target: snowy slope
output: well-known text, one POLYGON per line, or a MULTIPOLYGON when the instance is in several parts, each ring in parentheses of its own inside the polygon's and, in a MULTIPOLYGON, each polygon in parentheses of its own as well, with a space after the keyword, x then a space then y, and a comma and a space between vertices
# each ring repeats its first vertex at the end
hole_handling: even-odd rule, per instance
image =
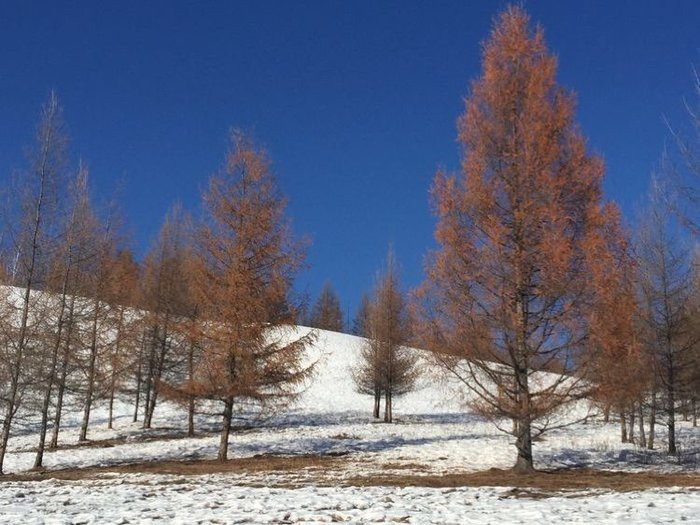
MULTIPOLYGON (((352 370, 359 362, 360 351, 366 339, 352 335, 322 330, 315 330, 317 334, 316 342, 309 350, 310 359, 316 362, 314 377, 295 405, 298 410, 318 413, 364 411, 371 410, 372 400, 370 396, 359 394, 356 389, 352 377, 352 370)), ((445 384, 431 367, 426 359, 420 359, 422 374, 415 391, 394 399, 394 411, 398 414, 433 414, 437 412, 449 412, 464 411, 464 406, 459 400, 458 391, 445 384)), ((307 334, 312 329, 300 327, 296 330, 299 336, 307 334)), ((421 355, 425 355, 422 351, 416 350, 421 355)))
MULTIPOLYGON (((700 492, 687 489, 660 489, 622 493, 591 491, 541 500, 511 498, 507 488, 486 487, 449 489, 346 486, 357 476, 452 473, 510 467, 514 460, 513 438, 471 413, 460 400, 465 394, 457 383, 445 381, 427 365, 417 391, 395 399, 396 424, 377 424, 371 416, 372 398, 356 393, 351 374, 364 340, 350 335, 318 330, 318 338, 309 351, 309 362, 316 362, 315 374, 294 406, 272 418, 254 421, 256 426, 235 430, 230 439, 231 459, 270 454, 295 455, 320 454, 341 458, 328 469, 281 472, 261 472, 202 475, 104 474, 96 479, 76 481, 55 480, 0 482, 0 523, 113 523, 166 521, 176 523, 205 522, 282 523, 343 521, 353 523, 384 522, 439 523, 527 523, 552 521, 583 523, 629 523, 695 521, 700 511, 700 492)), ((217 455, 219 418, 202 412, 197 417, 197 437, 182 438, 187 416, 183 407, 164 401, 156 410, 153 430, 144 430, 132 420, 133 406, 128 398, 117 402, 115 429, 107 429, 105 403, 96 404, 89 435, 95 446, 76 446, 81 406, 75 402, 66 416, 60 442, 71 447, 46 453, 45 466, 50 469, 116 465, 157 460, 211 459, 217 455)), ((540 468, 583 466, 626 471, 698 472, 698 459, 687 455, 682 461, 619 442, 617 423, 592 422, 554 431, 535 444, 535 463, 540 468)), ((37 435, 30 431, 12 438, 5 471, 20 472, 31 469, 37 435)), ((700 443, 700 431, 680 421, 679 438, 684 444, 700 443)), ((308 334, 309 328, 298 327, 292 337, 308 334)))

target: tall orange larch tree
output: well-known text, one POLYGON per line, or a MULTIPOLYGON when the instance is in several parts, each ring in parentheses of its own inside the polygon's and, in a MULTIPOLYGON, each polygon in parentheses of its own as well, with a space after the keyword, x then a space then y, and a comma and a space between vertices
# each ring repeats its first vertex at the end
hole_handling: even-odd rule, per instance
POLYGON ((586 142, 574 120, 574 96, 556 83, 557 60, 547 49, 542 28, 531 29, 528 15, 521 7, 511 6, 498 16, 482 52, 482 75, 473 82, 458 126, 463 155, 461 175, 436 174, 431 196, 438 222, 435 236, 439 246, 427 263, 428 279, 418 293, 424 343, 432 348, 438 361, 462 380, 474 395, 473 407, 501 427, 503 421, 512 420, 518 457, 513 470, 526 473, 533 470, 532 439, 562 422, 558 409, 586 394, 588 387, 582 375, 570 375, 575 364, 586 366, 587 315, 595 294, 586 252, 601 234, 603 161, 587 152, 586 142))
POLYGON ((305 349, 315 338, 314 332, 297 338, 293 325, 297 322, 297 310, 291 300, 293 278, 304 261, 304 245, 294 237, 285 210, 286 204, 277 187, 266 154, 240 133, 234 133, 224 169, 212 178, 204 197, 205 219, 198 232, 198 250, 202 259, 201 272, 194 281, 194 296, 201 309, 201 321, 193 325, 199 331, 195 336, 201 347, 192 375, 177 388, 185 395, 218 401, 223 405, 221 437, 218 454, 218 460, 227 460, 229 435, 236 402, 268 409, 279 407, 294 399, 299 392, 299 387, 308 377, 313 367, 305 359, 305 349))

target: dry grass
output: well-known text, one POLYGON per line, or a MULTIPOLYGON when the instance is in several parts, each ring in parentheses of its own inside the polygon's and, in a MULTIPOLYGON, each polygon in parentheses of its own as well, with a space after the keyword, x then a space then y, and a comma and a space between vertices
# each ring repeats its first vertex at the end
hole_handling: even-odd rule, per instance
POLYGON ((259 455, 248 458, 238 458, 223 462, 213 460, 157 461, 109 466, 58 470, 41 470, 1 476, 0 481, 37 481, 46 479, 75 480, 102 478, 106 475, 131 474, 160 474, 182 476, 195 476, 211 474, 239 474, 276 473, 281 475, 278 482, 286 486, 294 487, 300 483, 299 474, 303 474, 305 484, 311 483, 322 485, 421 487, 447 488, 493 486, 514 488, 506 495, 516 497, 546 497, 595 489, 621 492, 666 487, 676 487, 700 490, 700 474, 668 474, 647 472, 633 473, 604 471, 592 469, 563 469, 548 471, 540 471, 530 474, 516 474, 509 470, 493 469, 477 472, 440 474, 424 474, 426 465, 392 463, 383 465, 378 474, 348 477, 337 474, 352 472, 352 459, 339 455, 259 455))
POLYGON ((349 479, 349 484, 361 486, 416 486, 441 488, 458 487, 496 486, 522 488, 531 488, 547 491, 604 489, 616 491, 629 491, 663 487, 683 487, 700 488, 700 474, 667 474, 646 472, 642 473, 613 472, 591 469, 563 469, 552 471, 539 471, 532 474, 517 474, 509 470, 491 469, 486 471, 437 475, 385 475, 365 477, 360 476, 349 479))
POLYGON ((247 458, 239 458, 222 462, 214 460, 158 461, 124 464, 111 466, 48 470, 35 470, 19 474, 11 474, 0 476, 0 481, 35 481, 47 479, 74 480, 88 479, 100 477, 105 474, 157 474, 190 476, 205 475, 209 474, 273 472, 288 473, 301 471, 326 470, 332 469, 339 461, 339 456, 301 455, 288 456, 274 455, 260 455, 247 458))

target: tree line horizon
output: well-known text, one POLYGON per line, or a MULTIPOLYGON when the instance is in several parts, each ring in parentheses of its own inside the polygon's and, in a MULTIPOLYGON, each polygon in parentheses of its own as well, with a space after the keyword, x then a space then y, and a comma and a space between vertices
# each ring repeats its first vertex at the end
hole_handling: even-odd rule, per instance
POLYGON ((430 190, 437 246, 426 258, 424 282, 409 293, 401 286, 396 258, 391 249, 373 289, 364 294, 351 328, 330 282, 325 283, 314 305, 294 291, 294 278, 304 266, 309 240, 295 234, 266 152, 240 131, 232 131, 224 164, 202 193, 203 216, 196 220, 179 204, 173 205, 142 262, 132 254, 117 201, 98 208, 94 203, 86 165, 70 166, 62 106, 54 92, 43 106, 27 169, 6 190, 0 237, 0 283, 7 284, 0 293, 0 474, 13 427, 38 421, 39 441, 35 467, 42 468, 44 450, 58 448, 62 413, 71 407, 82 410, 79 442, 87 441, 92 407, 99 399, 109 403, 109 428, 115 399, 128 397, 134 404, 133 419, 149 429, 161 398, 180 402, 188 414, 188 435, 195 435, 194 413, 206 403, 217 405, 222 421, 218 458, 226 461, 236 411, 257 410, 272 413, 290 406, 315 369, 304 353, 319 338, 316 330, 300 334, 295 325, 357 334, 367 339, 351 375, 358 391, 373 399, 372 417, 379 418, 382 399, 386 424, 393 421, 393 400, 415 388, 424 360, 462 384, 473 396, 467 407, 513 436, 517 453, 514 470, 523 474, 534 470, 533 442, 547 431, 572 423, 564 418, 578 401, 590 400, 591 412, 619 420, 621 439, 653 450, 658 424, 667 427, 667 453, 677 454, 676 417, 681 413, 696 425, 700 392, 700 259, 686 238, 695 241, 700 231, 696 217, 700 170, 700 112, 688 111, 697 138, 673 132, 678 154, 662 156, 642 218, 634 229, 624 224, 619 208, 603 195, 604 160, 591 153, 575 117, 574 95, 556 82, 557 59, 546 47, 543 28, 533 26, 523 7, 509 6, 495 18, 491 34, 482 47, 482 72, 472 81, 457 128, 462 160, 458 173, 437 172, 430 190))

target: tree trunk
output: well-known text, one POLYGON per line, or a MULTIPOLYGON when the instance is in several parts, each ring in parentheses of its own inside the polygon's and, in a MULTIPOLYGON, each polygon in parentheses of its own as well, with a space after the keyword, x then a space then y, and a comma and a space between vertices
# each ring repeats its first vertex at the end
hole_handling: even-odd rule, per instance
POLYGON ((518 433, 516 437, 516 445, 518 456, 512 471, 518 473, 529 473, 534 472, 534 468, 532 452, 532 444, 530 423, 528 418, 521 418, 518 424, 518 433))
POLYGON ((114 393, 114 386, 112 385, 111 384, 110 389, 109 405, 108 412, 108 423, 107 428, 109 429, 113 429, 113 415, 114 393))
POLYGON ((517 335, 516 360, 513 368, 515 383, 515 393, 518 403, 516 443, 517 457, 513 472, 524 474, 534 472, 534 465, 532 451, 531 419, 532 409, 530 396, 528 371, 529 365, 529 355, 527 343, 528 331, 528 318, 527 293, 525 284, 519 275, 517 290, 517 300, 515 306, 519 321, 519 327, 517 335))
POLYGON ((136 381, 135 404, 133 419, 133 422, 137 422, 138 418, 139 405, 140 401, 141 386, 142 382, 142 368, 143 352, 145 344, 146 339, 145 332, 142 336, 142 340, 139 346, 139 351, 137 371, 136 381))
POLYGON ((385 404, 384 423, 390 423, 393 421, 392 402, 392 394, 390 390, 386 390, 385 393, 385 404))
POLYGON ((154 368, 155 352, 154 348, 155 346, 155 339, 156 335, 152 334, 148 352, 149 353, 147 374, 145 380, 145 388, 144 411, 144 421, 143 428, 149 428, 150 424, 146 422, 147 415, 150 404, 150 399, 152 388, 152 377, 154 368))
POLYGON ((629 412, 629 420, 628 441, 634 445, 634 439, 635 417, 635 407, 633 402, 629 412))
POLYGON ((603 412, 604 416, 604 423, 609 423, 610 412, 610 408, 611 408, 609 404, 605 404, 603 412))
POLYGON ((112 362, 110 382, 109 412, 108 421, 108 429, 113 429, 113 407, 116 387, 117 371, 119 368, 119 357, 123 327, 124 317, 124 308, 119 306, 119 315, 117 328, 117 332, 115 340, 115 347, 112 356, 112 362))
POLYGON ((694 396, 692 399, 692 406, 691 404, 692 409, 693 427, 697 427, 698 426, 697 405, 697 400, 694 396))
POLYGON ((75 298, 74 295, 71 299, 69 310, 69 316, 67 322, 66 338, 64 348, 60 379, 59 378, 54 421, 52 433, 52 437, 49 444, 49 449, 56 449, 58 446, 58 439, 60 428, 64 395, 65 391, 69 364, 72 333, 74 324, 74 312, 75 298))
POLYGON ((374 401, 373 418, 378 419, 380 414, 381 394, 378 388, 375 391, 374 397, 374 401))
POLYGON ((674 380, 674 375, 673 366, 669 366, 668 377, 668 390, 667 394, 668 398, 667 403, 667 417, 668 439, 668 455, 674 455, 677 453, 675 431, 675 403, 674 380))
POLYGON ((532 453, 532 443, 530 413, 530 400, 527 370, 519 369, 517 372, 517 382, 519 390, 518 397, 521 403, 517 420, 517 433, 516 437, 517 459, 513 469, 514 472, 524 474, 534 472, 534 465, 532 453))
POLYGON ((646 447, 646 440, 644 424, 643 411, 643 406, 641 400, 638 404, 638 417, 639 439, 639 443, 640 447, 646 447))
MULTIPOLYGON (((188 436, 192 437, 195 433, 194 427, 195 397, 190 394, 188 404, 188 436)), ((192 342, 188 355, 188 377, 191 382, 194 377, 194 350, 195 346, 192 342)))
POLYGON ((188 404, 188 436, 192 438, 195 434, 194 419, 195 407, 195 403, 194 396, 190 396, 188 404))
POLYGON ((68 275, 66 275, 64 280, 60 306, 58 315, 56 337, 51 356, 42 405, 40 426, 39 433, 39 441, 34 463, 34 468, 40 468, 43 462, 48 422, 48 415, 53 387, 56 379, 56 373, 58 362, 59 351, 61 346, 63 326, 64 322, 63 319, 66 307, 66 296, 68 275))
POLYGON ((651 402, 649 422, 649 436, 647 444, 649 451, 654 449, 655 432, 656 416, 656 390, 654 389, 651 396, 651 402))
POLYGON ((97 337, 99 310, 99 302, 96 298, 94 301, 94 311, 91 332, 90 357, 89 357, 87 390, 84 405, 84 409, 79 438, 80 442, 87 440, 87 433, 89 422, 91 407, 93 401, 95 377, 96 373, 97 346, 97 337))
POLYGON ((621 439, 621 443, 625 443, 628 441, 627 432, 627 427, 624 409, 620 409, 620 417, 621 439))
POLYGON ((163 332, 160 338, 160 351, 155 357, 152 372, 152 378, 150 384, 150 396, 147 403, 144 424, 144 428, 151 428, 152 420, 157 401, 159 386, 159 382, 162 376, 163 368, 165 363, 165 359, 168 349, 169 316, 166 315, 163 328, 163 332))
POLYGON ((217 459, 222 462, 227 460, 229 437, 232 419, 233 397, 229 397, 224 402, 223 425, 220 438, 220 441, 217 459))

